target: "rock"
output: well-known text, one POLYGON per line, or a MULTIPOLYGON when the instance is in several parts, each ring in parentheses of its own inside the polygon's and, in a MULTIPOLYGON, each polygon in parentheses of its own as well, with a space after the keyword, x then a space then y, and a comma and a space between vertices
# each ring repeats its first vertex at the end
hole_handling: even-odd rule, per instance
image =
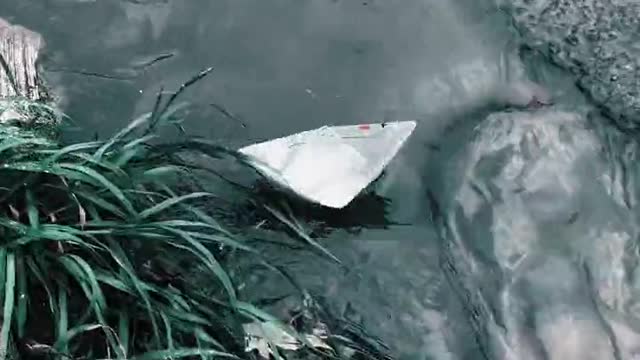
POLYGON ((42 85, 38 74, 36 62, 38 55, 44 44, 41 35, 18 25, 13 25, 0 18, 0 50, 2 70, 0 73, 0 98, 14 97, 16 96, 23 97, 33 100, 40 100, 46 97, 42 90, 42 85))
POLYGON ((18 25, 13 25, 0 17, 0 124, 23 125, 58 125, 62 117, 51 103, 51 99, 42 79, 39 74, 37 60, 44 43, 42 35, 18 25))
POLYGON ((0 123, 3 124, 10 123, 17 120, 18 121, 27 121, 22 114, 21 114, 14 109, 10 108, 0 113, 0 123))
POLYGON ((544 54, 555 63, 570 71, 577 79, 577 83, 584 93, 601 106, 605 114, 616 122, 619 127, 626 130, 640 131, 640 70, 638 38, 638 30, 640 26, 640 3, 636 1, 622 0, 497 0, 498 4, 510 13, 517 28, 528 45, 544 54))

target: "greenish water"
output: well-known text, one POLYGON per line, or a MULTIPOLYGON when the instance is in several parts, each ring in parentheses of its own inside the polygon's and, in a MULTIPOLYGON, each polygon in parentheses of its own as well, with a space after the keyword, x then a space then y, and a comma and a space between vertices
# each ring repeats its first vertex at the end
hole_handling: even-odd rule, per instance
MULTIPOLYGON (((203 68, 214 67, 213 75, 188 90, 187 99, 193 103, 186 126, 188 132, 236 146, 329 124, 418 119, 417 131, 376 186, 377 193, 389 199, 387 219, 403 224, 354 234, 338 229, 321 241, 346 264, 347 271, 300 253, 300 258, 274 259, 293 267, 306 287, 325 297, 333 310, 358 319, 390 345, 395 356, 409 359, 633 359, 640 346, 640 328, 636 316, 637 235, 635 143, 627 134, 615 131, 599 110, 625 118, 622 124, 634 124, 638 81, 610 83, 610 71, 630 75, 633 70, 601 53, 613 47, 631 57, 634 47, 602 37, 576 43, 568 42, 562 26, 599 33, 593 19, 607 17, 598 8, 635 10, 636 6, 623 1, 589 1, 581 14, 570 2, 513 1, 515 9, 493 1, 457 0, 350 1, 346 0, 228 0, 150 1, 140 4, 125 1, 5 0, 0 5, 0 16, 43 33, 48 46, 43 66, 65 109, 82 127, 70 137, 104 136, 150 108, 161 85, 171 91, 203 68), (554 95, 555 105, 546 110, 518 112, 490 106, 492 90, 519 76, 540 82, 554 95), (218 110, 221 105, 237 117, 231 120, 218 110), (562 51, 548 54, 549 44, 562 51), (588 59, 576 65, 574 58, 588 59)), ((626 41, 624 13, 608 26, 626 41)), ((351 214, 382 209, 350 208, 351 214)), ((265 284, 263 277, 247 280, 265 284)))

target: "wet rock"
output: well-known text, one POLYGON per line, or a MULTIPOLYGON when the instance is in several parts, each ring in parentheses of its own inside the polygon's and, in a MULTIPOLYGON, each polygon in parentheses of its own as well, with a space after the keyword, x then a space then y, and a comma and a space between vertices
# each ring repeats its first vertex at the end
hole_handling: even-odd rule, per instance
POLYGON ((62 117, 51 105, 51 99, 43 80, 41 79, 37 60, 44 43, 41 35, 21 26, 11 24, 0 18, 0 124, 23 125, 43 124, 50 125, 58 125, 62 117))
POLYGON ((616 121, 619 126, 627 130, 640 130, 640 73, 639 69, 640 48, 637 44, 640 40, 640 2, 625 0, 561 0, 557 1, 543 0, 498 0, 498 3, 508 9, 525 42, 544 53, 554 61, 577 76, 579 86, 595 101, 602 106, 605 113, 616 121))
POLYGON ((38 74, 36 62, 40 51, 44 44, 41 35, 18 25, 13 25, 0 18, 0 55, 2 55, 2 70, 0 73, 0 98, 15 97, 25 97, 31 100, 38 100, 44 97, 41 86, 41 81, 38 74))

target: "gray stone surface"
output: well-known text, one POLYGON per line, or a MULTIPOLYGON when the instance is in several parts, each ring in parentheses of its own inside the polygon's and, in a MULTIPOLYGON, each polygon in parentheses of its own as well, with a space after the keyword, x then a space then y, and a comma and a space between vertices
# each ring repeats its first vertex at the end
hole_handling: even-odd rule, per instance
POLYGON ((0 18, 0 54, 4 60, 0 74, 0 98, 15 96, 25 97, 32 100, 40 100, 43 96, 40 86, 40 80, 38 74, 36 62, 38 54, 44 43, 40 34, 37 33, 18 25, 13 25, 0 18))
POLYGON ((22 26, 11 24, 0 17, 0 123, 17 125, 22 124, 59 124, 59 117, 55 109, 49 106, 50 99, 39 73, 37 60, 44 43, 41 35, 22 26))
POLYGON ((578 78, 578 83, 585 92, 592 97, 619 126, 627 130, 640 130, 640 60, 640 3, 636 1, 622 0, 499 0, 512 15, 516 26, 527 43, 544 52, 560 65, 571 70, 578 78))

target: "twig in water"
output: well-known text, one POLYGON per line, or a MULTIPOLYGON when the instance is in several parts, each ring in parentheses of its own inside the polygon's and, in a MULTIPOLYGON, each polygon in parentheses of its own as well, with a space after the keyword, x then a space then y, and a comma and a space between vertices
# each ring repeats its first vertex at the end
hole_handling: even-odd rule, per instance
POLYGON ((190 86, 194 84, 208 75, 212 70, 213 72, 213 67, 209 67, 198 74, 186 82, 182 84, 178 90, 171 96, 160 113, 161 115, 164 114, 177 97, 190 86))
POLYGON ((87 76, 93 77, 110 80, 114 80, 125 81, 134 79, 139 75, 124 76, 112 75, 108 74, 104 74, 96 72, 82 70, 63 68, 47 68, 46 71, 53 72, 57 72, 68 73, 87 76))
POLYGON ((163 54, 151 60, 134 66, 134 68, 139 68, 137 69, 143 70, 160 62, 168 59, 171 58, 176 55, 173 53, 169 53, 167 54, 163 54))
MULTIPOLYGON (((134 74, 127 76, 108 74, 85 70, 74 69, 62 67, 58 68, 47 68, 44 70, 51 72, 58 72, 75 74, 111 80, 119 80, 123 81, 137 79, 142 71, 160 62, 173 57, 176 54, 170 53, 160 55, 149 61, 133 66, 134 70, 134 74)), ((6 72, 9 73, 8 67, 0 54, 0 64, 4 67, 6 72)), ((15 82, 10 73, 9 78, 15 90, 15 82)))
POLYGON ((216 109, 226 117, 234 121, 237 121, 243 128, 247 128, 247 125, 242 121, 227 110, 222 106, 215 103, 210 103, 209 105, 216 109))
MULTIPOLYGON (((160 111, 159 108, 162 97, 162 92, 158 93, 157 99, 154 105, 154 109, 151 115, 147 129, 144 134, 147 134, 155 129, 158 119, 162 117, 179 95, 183 92, 190 86, 201 80, 214 70, 212 66, 202 71, 186 82, 182 84, 176 92, 172 94, 160 111)), ((180 130, 184 133, 184 128, 180 130)))

